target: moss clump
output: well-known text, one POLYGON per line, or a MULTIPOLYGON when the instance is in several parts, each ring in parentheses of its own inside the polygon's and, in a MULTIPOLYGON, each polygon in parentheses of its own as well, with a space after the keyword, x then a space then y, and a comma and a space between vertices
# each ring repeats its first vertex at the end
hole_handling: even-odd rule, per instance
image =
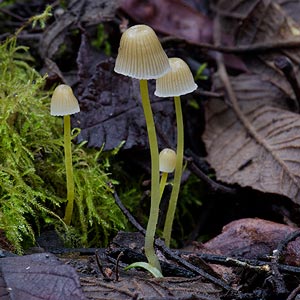
MULTIPOLYGON (((0 44, 0 227, 5 233, 9 241, 14 245, 16 252, 21 253, 25 244, 34 242, 36 230, 43 224, 48 223, 56 225, 62 222, 59 216, 63 210, 59 207, 65 204, 66 190, 63 147, 62 123, 60 119, 52 117, 49 112, 50 94, 42 89, 45 81, 26 61, 30 57, 25 47, 16 45, 16 38, 15 36, 0 44)), ((117 230, 124 227, 124 220, 115 204, 111 190, 107 183, 110 181, 103 164, 99 163, 101 159, 101 151, 91 150, 85 150, 83 145, 73 145, 74 159, 74 169, 76 211, 73 221, 73 228, 80 237, 80 244, 85 246, 105 244, 109 236, 117 230)))
POLYGON ((24 61, 28 56, 24 47, 16 47, 16 38, 10 38, 4 43, 0 45, 0 228, 4 230, 7 237, 13 244, 18 252, 22 251, 21 243, 25 239, 34 241, 34 232, 28 220, 32 219, 38 221, 40 215, 55 215, 52 211, 47 208, 45 204, 50 202, 52 206, 59 206, 60 199, 48 189, 46 182, 36 173, 35 159, 43 150, 60 151, 58 145, 52 144, 49 139, 49 131, 55 132, 55 128, 48 115, 45 104, 47 100, 46 94, 40 92, 44 83, 44 79, 24 61), (43 145, 43 140, 48 141, 43 145))

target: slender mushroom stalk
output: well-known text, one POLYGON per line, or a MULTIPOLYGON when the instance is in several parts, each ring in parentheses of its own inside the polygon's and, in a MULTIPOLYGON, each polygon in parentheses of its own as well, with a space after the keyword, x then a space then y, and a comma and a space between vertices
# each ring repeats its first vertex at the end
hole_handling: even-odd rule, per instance
POLYGON ((73 173, 72 160, 71 137, 71 120, 70 115, 79 112, 80 110, 78 102, 70 86, 62 84, 55 88, 52 97, 51 101, 50 114, 56 116, 64 116, 64 142, 65 164, 66 171, 67 191, 67 207, 66 205, 64 220, 67 225, 70 225, 73 211, 74 201, 74 184, 73 173))
POLYGON ((162 77, 156 80, 156 88, 155 95, 161 97, 174 97, 177 127, 177 151, 176 149, 177 156, 174 177, 174 181, 165 222, 163 233, 166 245, 169 246, 170 244, 172 227, 178 198, 182 174, 184 147, 184 130, 180 96, 194 91, 197 87, 195 83, 191 72, 187 64, 181 58, 170 58, 169 60, 171 68, 171 71, 162 77))
POLYGON ((176 163, 176 152, 173 150, 168 148, 164 148, 159 154, 159 166, 161 174, 160 187, 160 198, 161 198, 165 187, 167 182, 168 174, 174 172, 175 167, 176 163))
POLYGON ((154 246, 154 239, 158 218, 160 197, 159 192, 159 153, 154 120, 149 97, 147 79, 157 79, 170 71, 170 67, 168 59, 153 29, 145 25, 135 25, 126 30, 122 36, 114 70, 118 73, 135 78, 140 80, 140 89, 142 104, 146 122, 151 158, 151 201, 149 218, 146 231, 145 242, 145 253, 149 263, 159 270, 161 270, 159 261, 155 253, 154 246))

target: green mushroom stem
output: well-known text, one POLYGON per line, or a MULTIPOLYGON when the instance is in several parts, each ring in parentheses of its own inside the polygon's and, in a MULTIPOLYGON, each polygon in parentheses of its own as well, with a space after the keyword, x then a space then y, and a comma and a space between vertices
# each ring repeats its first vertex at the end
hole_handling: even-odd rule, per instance
POLYGON ((66 205, 64 220, 67 225, 70 225, 73 211, 74 201, 74 182, 73 173, 72 158, 71 137, 71 124, 70 115, 65 115, 64 118, 64 142, 65 164, 66 171, 67 193, 67 207, 66 205))
POLYGON ((154 245, 154 239, 158 218, 160 197, 159 186, 159 157, 155 126, 149 97, 147 80, 160 78, 171 70, 168 58, 162 47, 156 34, 152 28, 146 25, 138 24, 127 29, 122 35, 114 70, 117 73, 134 78, 139 80, 140 84, 140 90, 144 114, 146 121, 151 159, 151 198, 150 211, 145 238, 145 253, 149 264, 161 271, 160 264, 155 252, 154 245))
POLYGON ((155 252, 154 247, 154 238, 158 219, 159 211, 160 198, 159 181, 159 153, 154 120, 150 103, 148 89, 148 85, 146 80, 140 80, 140 90, 145 119, 146 120, 148 137, 150 150, 151 160, 151 196, 150 213, 147 226, 145 238, 145 254, 150 264, 156 268, 161 271, 160 264, 155 252))
POLYGON ((171 238, 172 228, 177 202, 178 197, 179 193, 183 166, 184 141, 184 132, 183 119, 182 114, 181 101, 179 95, 174 97, 175 108, 177 127, 177 148, 176 152, 177 154, 175 170, 174 175, 174 180, 167 213, 163 233, 163 237, 167 246, 169 247, 171 238))

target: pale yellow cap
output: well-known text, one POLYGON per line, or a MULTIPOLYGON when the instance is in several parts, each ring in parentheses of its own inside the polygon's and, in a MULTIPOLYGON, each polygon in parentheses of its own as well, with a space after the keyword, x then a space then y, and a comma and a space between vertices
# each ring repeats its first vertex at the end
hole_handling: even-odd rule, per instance
POLYGON ((56 86, 52 96, 50 110, 50 114, 56 116, 60 116, 69 115, 80 112, 80 108, 78 102, 78 101, 74 95, 71 87, 67 85, 63 84, 56 86))
POLYGON ((146 25, 135 25, 126 30, 121 37, 120 45, 115 65, 114 71, 123 75, 139 79, 155 79, 162 76, 171 70, 169 63, 168 58, 161 45, 153 29, 146 25))
POLYGON ((161 172, 171 173, 174 171, 176 164, 176 152, 173 150, 169 148, 164 148, 159 154, 159 168, 161 172))
POLYGON ((189 67, 182 59, 173 57, 175 58, 169 58, 169 62, 171 67, 171 71, 166 74, 162 77, 156 80, 156 89, 154 93, 156 96, 163 97, 170 97, 179 96, 193 92, 197 87, 192 74, 189 67))

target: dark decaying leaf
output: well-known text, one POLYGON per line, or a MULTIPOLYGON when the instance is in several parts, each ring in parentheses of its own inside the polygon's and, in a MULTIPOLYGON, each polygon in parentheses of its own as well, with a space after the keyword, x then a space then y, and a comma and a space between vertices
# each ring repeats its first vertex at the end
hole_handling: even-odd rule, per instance
MULTIPOLYGON (((281 243, 292 233, 297 229, 289 226, 261 219, 254 219, 248 218, 234 221, 223 227, 222 233, 204 244, 206 250, 223 255, 234 257, 241 257, 251 259, 260 259, 269 255, 272 255, 272 253, 278 246, 281 243)), ((287 246, 283 254, 285 262, 294 265, 300 265, 299 254, 300 238, 298 238, 294 241, 291 241, 287 246)))
POLYGON ((266 105, 262 99, 260 104, 253 105, 250 99, 239 103, 241 111, 241 115, 237 115, 236 112, 221 101, 216 99, 209 102, 206 107, 206 128, 203 138, 205 142, 208 154, 207 159, 211 166, 216 170, 217 178, 222 181, 229 183, 237 183, 242 186, 249 186, 260 191, 280 194, 288 197, 298 204, 300 203, 300 117, 299 115, 279 108, 266 105))
MULTIPOLYGON (((221 13, 220 22, 224 35, 235 37, 234 44, 237 46, 241 46, 257 44, 262 44, 268 42, 276 43, 295 39, 300 37, 300 25, 294 21, 294 19, 287 15, 283 8, 276 4, 276 1, 266 0, 256 0, 252 1, 234 0, 229 2, 226 0, 218 0, 217 8, 221 13)), ((281 49, 255 55, 251 53, 243 56, 243 60, 249 69, 254 73, 266 76, 271 79, 279 88, 285 91, 290 97, 295 98, 294 94, 289 84, 283 75, 278 69, 274 67, 274 59, 280 56, 285 56, 289 58, 295 66, 297 75, 299 74, 300 54, 300 49, 281 49)), ((298 9, 300 12, 300 2, 297 2, 298 9)))
POLYGON ((53 58, 62 44, 66 43, 66 38, 69 33, 69 31, 72 27, 84 24, 86 26, 95 25, 105 21, 108 21, 114 18, 116 10, 119 4, 119 0, 100 0, 96 1, 90 0, 73 0, 68 3, 68 7, 65 11, 55 22, 51 24, 43 34, 43 36, 40 40, 39 52, 42 58, 53 58))
POLYGON ((147 24, 159 32, 191 41, 196 43, 203 42, 212 42, 212 20, 198 11, 194 10, 183 2, 178 0, 153 0, 149 1, 129 0, 122 0, 121 5, 122 9, 130 16, 138 22, 147 24))
POLYGON ((300 8, 299 1, 281 0, 276 0, 275 2, 281 6, 287 14, 295 20, 295 21, 299 23, 300 21, 300 8))
MULTIPOLYGON (((78 137, 78 142, 84 141, 88 141, 88 146, 98 148, 104 146, 104 150, 110 150, 119 146, 122 141, 126 141, 122 149, 138 148, 143 149, 148 148, 148 140, 144 116, 141 103, 139 91, 139 84, 138 80, 117 74, 113 70, 115 61, 111 59, 97 64, 94 72, 79 96, 81 111, 79 114, 74 115, 73 125, 82 129, 78 137)), ((149 93, 152 100, 152 107, 158 134, 158 141, 160 146, 174 146, 175 124, 173 123, 175 119, 173 100, 168 98, 160 98, 153 96, 155 84, 152 80, 149 84, 149 93)))
POLYGON ((72 267, 62 264, 53 254, 42 253, 44 254, 37 254, 20 257, 9 257, 0 259, 0 299, 3 300, 47 300, 81 300, 85 299, 81 289, 79 278, 75 271, 72 267))
MULTIPOLYGON (((152 0, 148 1, 130 0, 121 0, 121 8, 136 22, 146 24, 155 29, 157 33, 160 33, 184 40, 191 43, 200 45, 202 43, 211 43, 213 39, 213 20, 199 11, 186 4, 184 1, 178 0, 152 0)), ((247 69, 244 63, 236 56, 230 54, 226 54, 226 65, 231 68, 245 72, 247 69)), ((225 44, 232 44, 232 37, 228 35, 223 37, 225 44)), ((215 52, 209 50, 208 55, 215 58, 215 52)))
MULTIPOLYGON (((206 130, 203 137, 207 148, 209 163, 215 168, 218 179, 228 183, 237 183, 242 186, 249 186, 260 191, 280 194, 288 197, 300 205, 300 168, 300 137, 299 133, 300 115, 285 111, 291 107, 291 98, 296 99, 293 91, 281 71, 274 66, 274 59, 280 55, 287 56, 298 65, 300 61, 300 49, 289 50, 278 50, 256 55, 252 53, 244 56, 247 66, 255 73, 259 73, 260 76, 246 75, 229 78, 238 102, 236 106, 230 106, 231 99, 226 98, 226 102, 229 106, 216 99, 209 102, 206 108, 206 130)), ((221 0, 217 4, 218 10, 226 14, 226 18, 221 18, 221 25, 226 34, 231 34, 235 36, 237 46, 242 45, 289 40, 299 35, 300 26, 287 16, 280 6, 271 1, 248 1, 234 0, 230 2, 221 0), (244 22, 237 21, 236 15, 244 22)), ((218 91, 224 92, 219 81, 215 79, 215 85, 218 91)))

